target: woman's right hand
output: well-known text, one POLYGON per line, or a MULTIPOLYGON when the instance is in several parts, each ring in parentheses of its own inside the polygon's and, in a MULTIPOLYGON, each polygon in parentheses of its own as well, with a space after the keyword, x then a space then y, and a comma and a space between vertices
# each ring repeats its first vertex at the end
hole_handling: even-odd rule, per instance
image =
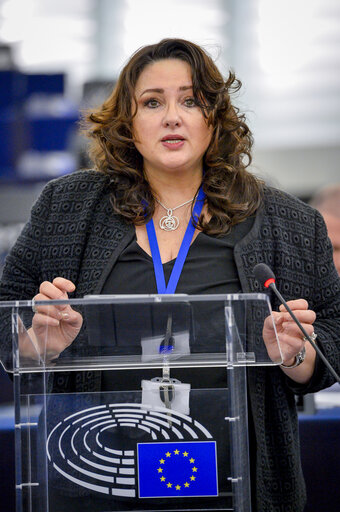
MULTIPOLYGON (((28 330, 28 334, 31 340, 26 340, 24 336, 20 348, 20 354, 29 357, 29 352, 32 351, 32 341, 39 356, 44 356, 47 363, 56 358, 71 344, 78 334, 83 323, 83 319, 80 313, 72 309, 70 305, 62 305, 40 306, 34 307, 35 311, 32 322, 32 327, 28 330), (31 346, 29 351, 29 343, 31 346)), ((73 282, 61 277, 57 277, 51 282, 45 281, 40 285, 39 292, 33 299, 35 301, 64 300, 68 300, 68 293, 75 291, 75 286, 73 282)))

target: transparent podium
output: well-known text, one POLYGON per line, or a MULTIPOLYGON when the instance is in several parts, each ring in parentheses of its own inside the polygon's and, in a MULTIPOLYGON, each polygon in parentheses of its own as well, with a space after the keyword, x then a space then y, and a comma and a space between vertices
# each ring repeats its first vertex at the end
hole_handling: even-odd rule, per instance
POLYGON ((214 510, 251 512, 250 486, 253 479, 249 466, 247 385, 246 374, 248 366, 281 364, 282 360, 268 297, 263 294, 240 294, 236 295, 212 295, 94 296, 66 301, 35 302, 34 308, 40 316, 39 326, 30 301, 0 303, 1 331, 1 361, 6 370, 13 374, 15 396, 16 512, 100 512, 134 510, 160 511, 214 510), (59 312, 68 312, 70 308, 78 313, 77 320, 67 326, 52 319, 59 312), (273 329, 274 339, 269 356, 262 338, 264 321, 273 329), (62 337, 65 341, 62 352, 56 358, 55 349, 62 337))

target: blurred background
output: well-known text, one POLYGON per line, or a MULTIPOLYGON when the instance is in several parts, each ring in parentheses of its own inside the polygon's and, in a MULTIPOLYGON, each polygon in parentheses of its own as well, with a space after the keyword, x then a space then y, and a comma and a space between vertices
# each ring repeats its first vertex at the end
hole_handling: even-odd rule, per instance
MULTIPOLYGON (((156 42, 165 37, 183 37, 204 46, 225 76, 231 67, 244 84, 235 101, 246 114, 255 139, 252 171, 273 185, 296 195, 306 201, 319 189, 340 180, 340 0, 146 0, 0 0, 0 274, 5 257, 27 219, 32 204, 48 180, 91 165, 87 160, 85 142, 77 133, 79 110, 100 104, 111 91, 120 70, 131 53, 143 45, 156 42)), ((12 395, 11 383, 0 370, 0 402, 11 407, 12 395)), ((4 414, 0 423, 7 428, 6 417, 12 422, 11 416, 4 414)), ((326 399, 326 406, 333 403, 330 395, 326 399)), ((315 411, 315 404, 311 403, 309 412, 315 411)))

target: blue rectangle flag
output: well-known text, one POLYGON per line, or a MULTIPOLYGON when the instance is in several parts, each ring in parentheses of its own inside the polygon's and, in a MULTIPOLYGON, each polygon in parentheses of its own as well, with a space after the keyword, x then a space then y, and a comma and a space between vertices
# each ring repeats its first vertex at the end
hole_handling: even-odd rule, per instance
POLYGON ((148 443, 138 444, 138 464, 139 498, 173 497, 218 496, 217 466, 216 455, 216 443, 212 441, 198 442, 174 442, 148 443))

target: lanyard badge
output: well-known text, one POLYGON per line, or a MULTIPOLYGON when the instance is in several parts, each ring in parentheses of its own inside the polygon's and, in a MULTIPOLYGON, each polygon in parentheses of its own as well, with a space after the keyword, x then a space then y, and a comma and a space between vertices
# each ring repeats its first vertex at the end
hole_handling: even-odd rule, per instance
MULTIPOLYGON (((190 219, 181 244, 168 284, 166 286, 164 273, 156 233, 152 218, 146 225, 147 232, 152 256, 158 294, 174 294, 195 232, 195 227, 191 219, 190 219)), ((153 379, 149 385, 156 385, 159 389, 159 395, 157 399, 161 401, 167 409, 171 409, 175 396, 175 386, 180 387, 187 387, 186 392, 178 394, 177 402, 180 397, 186 397, 187 402, 189 399, 189 393, 190 385, 181 383, 175 379, 170 379, 170 369, 168 363, 168 358, 175 347, 175 338, 172 332, 172 315, 170 312, 168 316, 166 332, 164 340, 160 343, 159 350, 160 357, 163 357, 163 373, 162 378, 153 379)), ((205 197, 201 186, 193 209, 193 219, 198 220, 201 214, 205 197)), ((145 386, 149 382, 143 381, 145 386)), ((171 416, 168 423, 171 424, 171 416)), ((185 410, 189 407, 187 403, 185 410)), ((179 405, 175 406, 178 410, 179 405)))

